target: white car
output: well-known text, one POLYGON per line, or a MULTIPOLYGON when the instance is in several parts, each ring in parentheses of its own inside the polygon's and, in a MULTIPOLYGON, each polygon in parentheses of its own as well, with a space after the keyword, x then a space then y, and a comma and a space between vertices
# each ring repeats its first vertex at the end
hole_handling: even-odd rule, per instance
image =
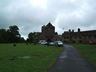
POLYGON ((56 41, 55 44, 55 46, 59 46, 60 47, 64 45, 62 41, 56 41))
POLYGON ((54 46, 56 44, 54 42, 50 42, 49 44, 50 46, 54 46))
POLYGON ((43 41, 45 42, 40 42, 41 45, 47 45, 47 42, 43 41))

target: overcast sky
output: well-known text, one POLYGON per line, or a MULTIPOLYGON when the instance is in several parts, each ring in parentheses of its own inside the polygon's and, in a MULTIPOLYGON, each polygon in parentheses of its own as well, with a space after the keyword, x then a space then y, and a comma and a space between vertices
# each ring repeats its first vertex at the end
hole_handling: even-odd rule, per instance
POLYGON ((81 30, 93 30, 95 29, 96 31, 96 0, 0 0, 0 28, 8 28, 8 26, 12 25, 16 25, 18 26, 20 30, 20 34, 24 37, 26 38, 29 32, 39 32, 41 31, 41 27, 44 25, 45 25, 50 21, 56 28, 56 33, 57 31, 60 35, 61 34, 65 31, 69 30, 70 29, 74 29, 76 32, 78 28, 81 28, 81 30))

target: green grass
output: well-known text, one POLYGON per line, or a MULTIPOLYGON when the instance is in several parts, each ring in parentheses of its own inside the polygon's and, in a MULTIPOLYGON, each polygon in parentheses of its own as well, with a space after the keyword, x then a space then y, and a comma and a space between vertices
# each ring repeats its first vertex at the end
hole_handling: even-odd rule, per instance
POLYGON ((96 45, 92 45, 84 44, 72 44, 73 46, 77 48, 84 57, 92 64, 96 66, 96 45))
POLYGON ((55 46, 48 46, 50 47, 46 46, 37 45, 29 44, 30 45, 22 44, 17 44, 17 46, 15 47, 13 47, 13 44, 0 44, 0 72, 46 72, 47 70, 48 69, 49 69, 56 60, 56 59, 63 49, 64 48, 53 47, 55 46), (25 56, 29 56, 31 58, 22 58, 25 56))

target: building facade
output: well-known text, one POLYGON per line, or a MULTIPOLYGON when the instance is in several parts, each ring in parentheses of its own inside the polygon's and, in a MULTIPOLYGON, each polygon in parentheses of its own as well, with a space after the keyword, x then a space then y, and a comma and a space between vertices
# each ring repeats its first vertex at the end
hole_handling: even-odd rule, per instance
POLYGON ((74 30, 70 31, 72 30, 67 31, 62 34, 62 38, 64 42, 69 43, 89 43, 93 41, 96 41, 96 30, 84 31, 80 31, 79 27, 78 29, 78 32, 74 32, 74 30))
POLYGON ((42 40, 51 41, 49 42, 53 41, 60 40, 60 38, 57 32, 55 32, 55 26, 53 26, 50 22, 45 26, 46 25, 42 26, 42 40))
POLYGON ((62 35, 58 35, 57 31, 56 33, 55 30, 55 26, 54 26, 49 22, 47 25, 43 25, 41 28, 41 32, 35 32, 33 33, 34 37, 34 41, 35 39, 37 43, 38 42, 41 40, 50 41, 50 42, 57 41, 59 40, 64 42, 65 43, 91 43, 92 41, 96 41, 96 30, 84 31, 80 31, 79 27, 77 32, 74 32, 74 30, 70 30, 69 28, 69 31, 65 31, 62 35))
POLYGON ((41 28, 41 32, 35 32, 33 33, 34 37, 34 39, 37 43, 38 42, 41 40, 43 40, 51 42, 63 39, 61 37, 61 35, 60 37, 56 31, 55 33, 55 26, 53 26, 50 22, 46 25, 43 25, 41 28))

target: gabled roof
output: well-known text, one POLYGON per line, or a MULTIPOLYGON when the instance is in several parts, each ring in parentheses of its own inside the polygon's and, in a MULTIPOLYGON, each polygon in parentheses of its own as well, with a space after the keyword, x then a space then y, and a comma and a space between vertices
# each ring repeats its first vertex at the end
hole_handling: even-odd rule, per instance
POLYGON ((53 26, 50 22, 45 26, 53 26))

